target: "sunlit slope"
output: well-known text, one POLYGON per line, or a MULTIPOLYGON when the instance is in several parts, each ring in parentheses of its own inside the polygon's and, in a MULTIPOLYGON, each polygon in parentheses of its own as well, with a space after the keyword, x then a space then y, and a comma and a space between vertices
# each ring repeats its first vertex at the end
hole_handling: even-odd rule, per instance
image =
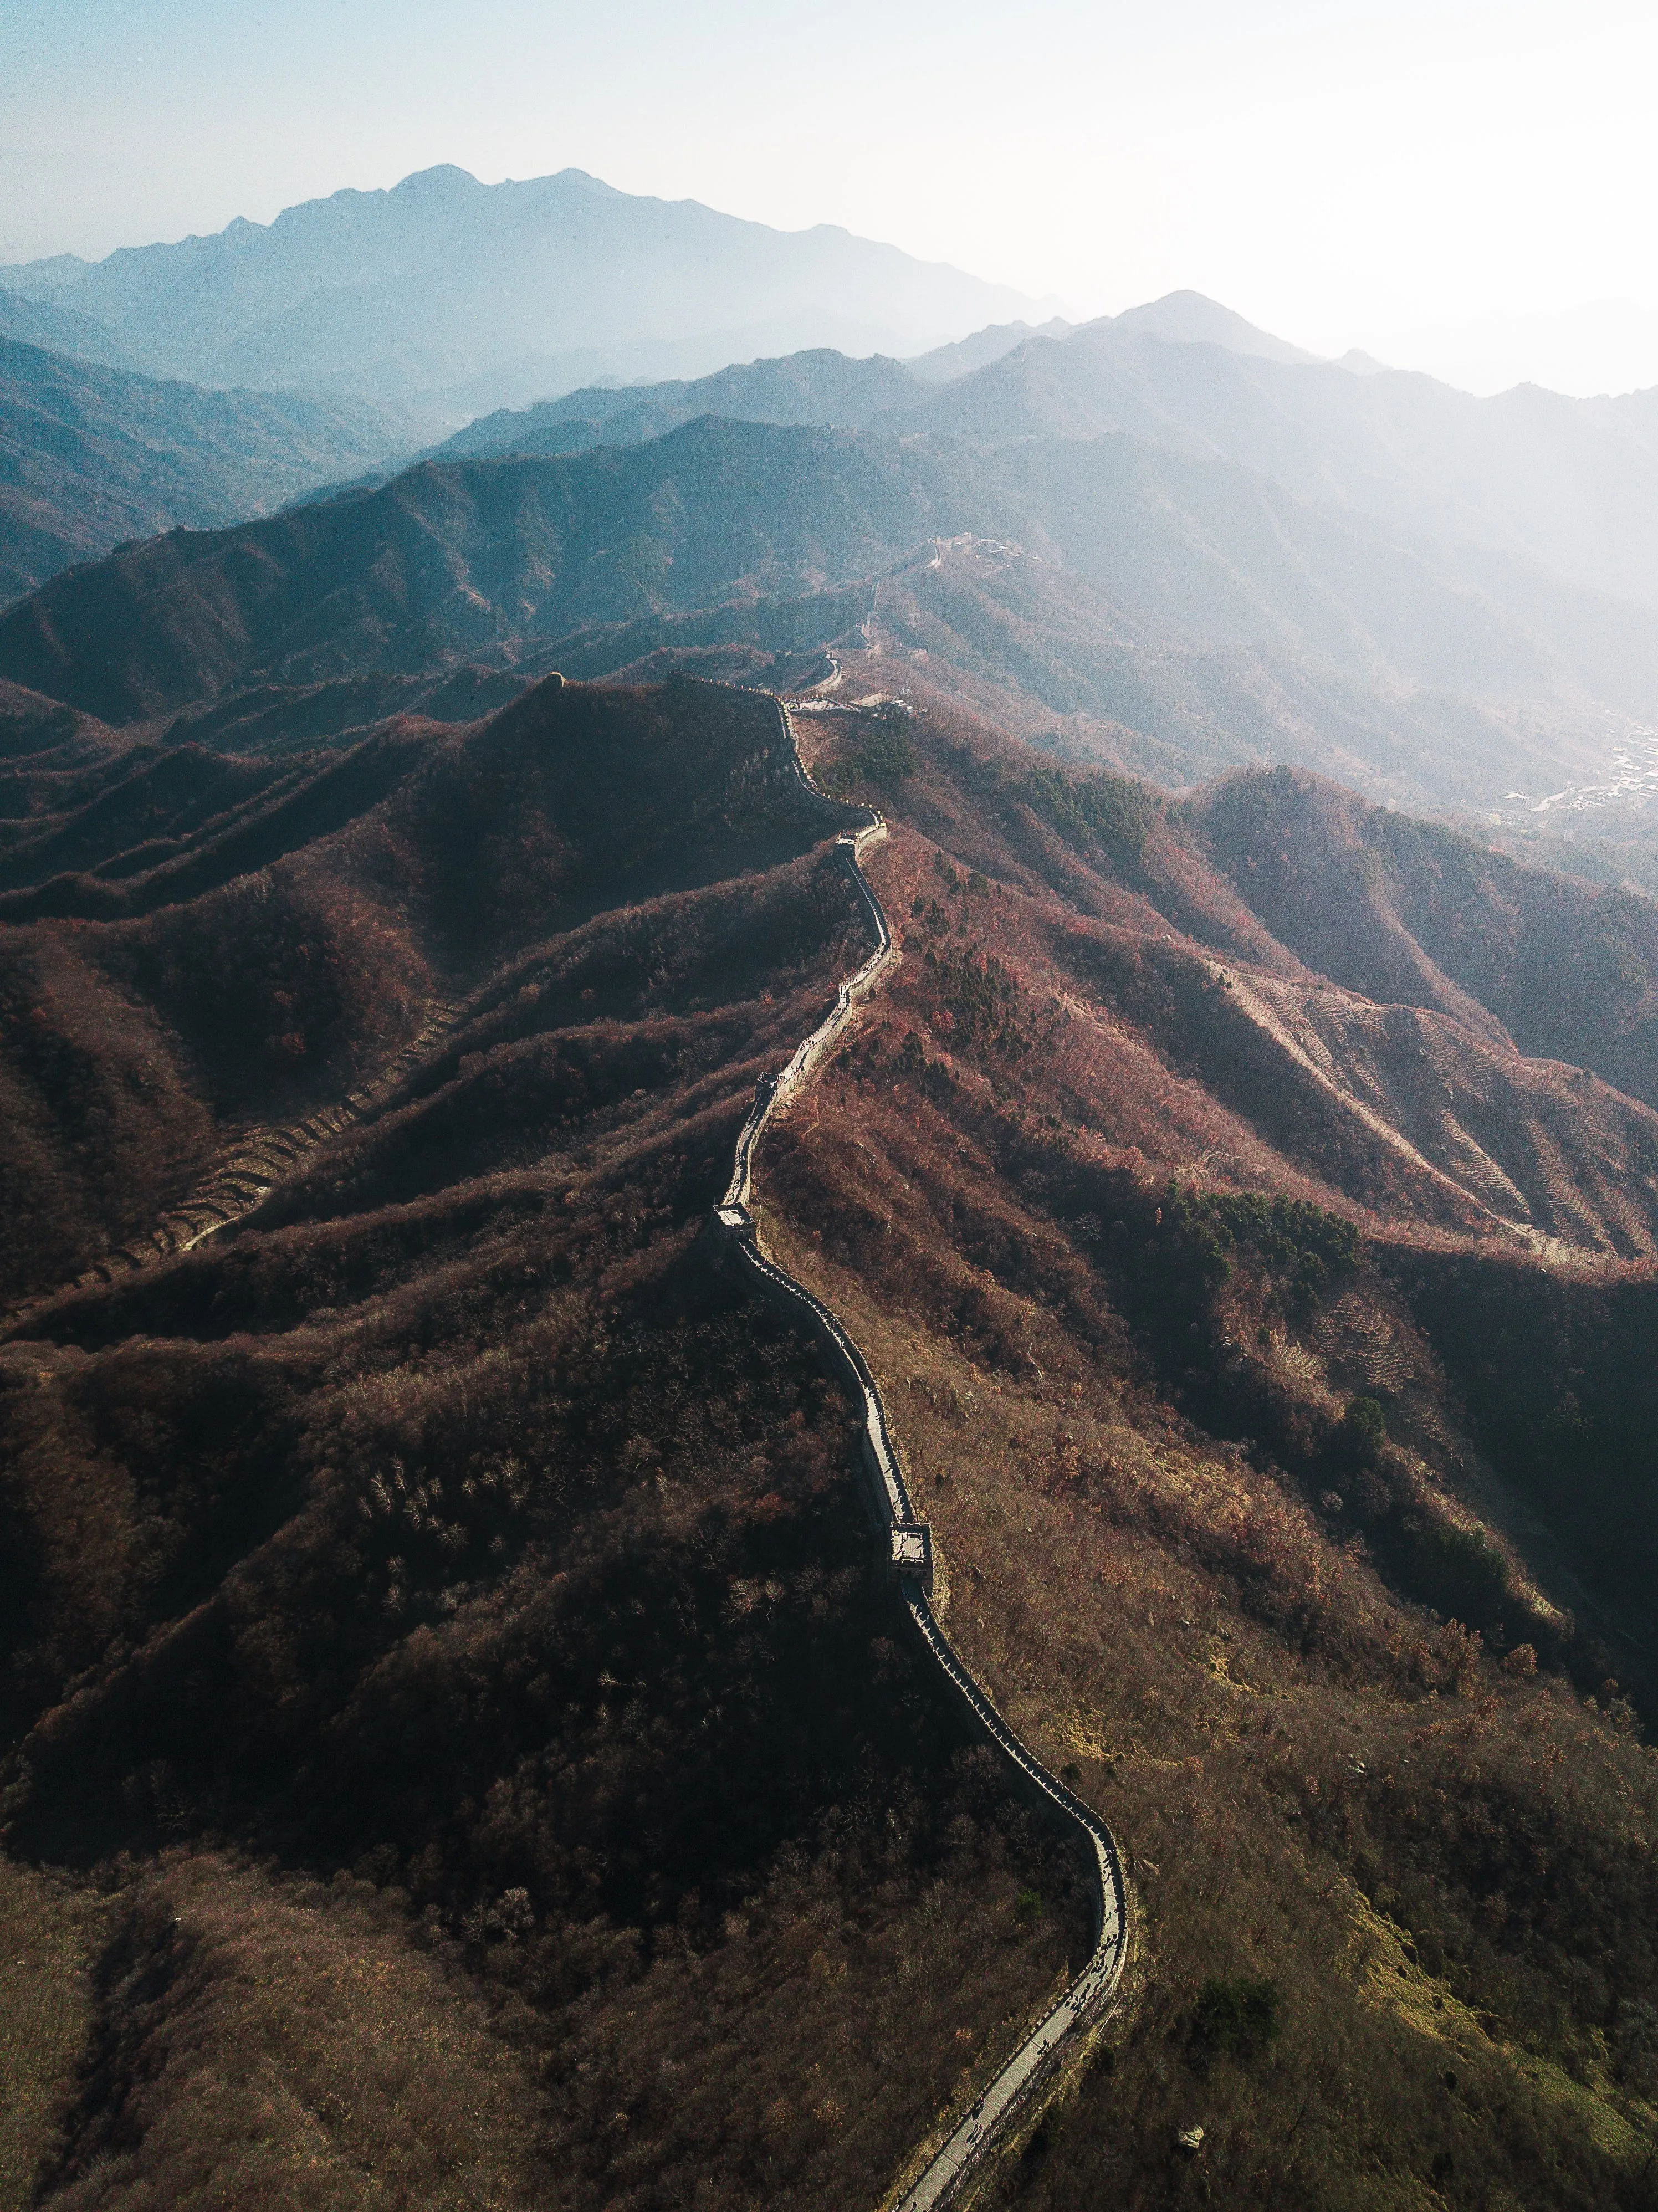
MULTIPOLYGON (((1658 1957, 1649 1898, 1658 1814, 1637 1706, 1649 1711, 1655 1402, 1636 1343, 1652 1323, 1650 1267, 1591 1258, 1634 1227, 1636 1254, 1651 1251, 1650 1186, 1600 1152, 1612 1125, 1644 1132, 1647 1109, 1517 1051, 1487 1007, 1417 948, 1412 1003, 1364 1000, 1269 932, 1214 857, 1224 788, 1191 809, 1149 806, 1131 786, 1057 776, 968 719, 935 704, 897 768, 849 722, 813 721, 820 775, 879 797, 893 827, 871 871, 902 937, 903 961, 872 1020, 777 1130, 756 1202, 773 1248, 844 1316, 873 1362, 939 1550, 949 1631, 1017 1726, 1104 1810, 1131 1850, 1147 1966, 1140 2003, 1101 2066, 1004 2171, 1001 2202, 1054 2209, 1096 2198, 1177 2205, 1193 2191, 1275 2203, 1638 2204, 1655 2124, 1643 2021, 1658 1957), (1508 1193, 1447 1140, 1436 1159, 1419 1062, 1446 1071, 1508 1193), (1571 1199, 1543 1252, 1525 1215, 1559 1179, 1571 1199)), ((1566 894, 1532 879, 1521 900, 1566 894)))

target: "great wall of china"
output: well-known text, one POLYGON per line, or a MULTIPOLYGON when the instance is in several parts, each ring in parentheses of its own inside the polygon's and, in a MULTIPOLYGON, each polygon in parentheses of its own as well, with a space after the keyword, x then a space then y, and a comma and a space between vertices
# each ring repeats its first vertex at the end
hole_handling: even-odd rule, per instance
MULTIPOLYGON (((874 927, 878 948, 839 988, 834 1008, 777 1074, 762 1077, 737 1141, 732 1178, 713 1217, 726 1246, 756 1290, 794 1326, 817 1341, 863 1409, 861 1449, 872 1516, 908 1620, 974 1725, 1009 1761, 1022 1794, 1084 1840, 1097 1874, 1095 1947, 1081 1971, 937 2147, 893 2205, 893 2212, 944 2212, 1017 2116, 1027 2113, 1084 2033, 1102 2020, 1121 1982, 1129 1946, 1130 1917, 1121 1856, 1108 1826, 1035 1756, 998 1711, 951 1645, 931 1604, 932 1567, 931 1531, 915 1516, 877 1382, 861 1351, 829 1307, 766 1254, 749 1204, 756 1151, 771 1115, 801 1091, 854 1016, 899 958, 884 911, 860 866, 861 853, 886 836, 885 821, 872 810, 856 808, 863 826, 841 833, 836 843, 874 927)), ((825 808, 835 805, 812 784, 801 760, 787 708, 776 703, 787 771, 825 808)))

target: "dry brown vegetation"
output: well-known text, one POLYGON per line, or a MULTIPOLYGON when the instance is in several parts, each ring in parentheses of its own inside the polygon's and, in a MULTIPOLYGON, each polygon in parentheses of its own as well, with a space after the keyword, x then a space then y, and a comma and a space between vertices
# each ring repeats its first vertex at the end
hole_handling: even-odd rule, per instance
POLYGON ((120 1893, 97 1971, 93 2037, 67 2130, 71 2146, 46 2181, 50 2201, 65 2207, 230 2204, 272 2207, 529 2205, 537 2111, 534 2077, 491 2028, 486 2007, 407 1940, 402 1916, 367 1884, 285 1880, 209 1855, 172 1853, 120 1893))
MULTIPOLYGON (((305 1158, 239 1230, 165 1262, 37 1303, 15 1325, 0 1397, 6 1475, 9 1845, 94 1879, 115 1918, 97 1981, 96 2023, 51 2189, 69 2203, 502 2202, 637 2205, 875 2199, 939 2109, 996 2058, 1087 1941, 1078 1868, 1017 1808, 896 1628, 869 1558, 848 1409, 801 1346, 714 1274, 700 1237, 757 1070, 781 1060, 864 951, 859 910, 821 836, 837 823, 780 772, 770 709, 678 686, 659 694, 550 692, 460 743, 433 736, 404 784, 293 864, 331 916, 357 902, 467 993, 455 1022, 374 1112, 305 1158), (509 823, 523 846, 467 901, 459 866, 509 823)), ((233 1126, 235 1059, 203 994, 240 972, 242 941, 200 990, 133 957, 132 998, 209 1129, 233 1126)), ((282 865, 156 914, 169 944, 224 942, 226 912, 261 913, 278 970, 316 923, 282 896, 282 865)), ((360 990, 396 971, 381 938, 346 968, 360 990)), ((67 921, 19 927, 31 945, 84 942, 67 921)))
POLYGON ((36 2180, 58 2146, 76 2069, 88 2041, 91 2021, 90 1966, 104 1929, 100 1901, 78 1884, 0 1860, 0 2077, 6 2089, 0 2112, 0 2207, 6 2212, 21 2212, 34 2198, 36 2180))
MULTIPOLYGON (((27 1909, 82 1911, 98 1960, 35 2100, 48 2203, 529 2203, 600 2209, 877 2204, 938 2117, 970 2094, 1086 1946, 1079 1869, 963 1737, 872 1567, 847 1406, 806 1350, 714 1268, 702 1231, 757 1072, 780 1065, 867 945, 845 874, 819 842, 838 819, 783 777, 765 702, 678 685, 537 692, 466 733, 408 724, 356 749, 343 817, 286 844, 279 810, 331 768, 247 769, 237 833, 276 840, 250 874, 216 815, 82 732, 90 812, 40 799, 61 908, 0 930, 46 1022, 4 1042, 41 1221, 0 1370, 8 1849, 62 1872, 27 1909), (373 1110, 307 1154, 233 1232, 112 1281, 53 1287, 254 1117, 306 1109, 383 1063, 439 988, 457 1014, 373 1110), (149 904, 143 867, 106 869, 137 830, 197 888, 149 904)), ((898 739, 846 717, 811 725, 825 770, 893 817, 873 872, 905 957, 836 1059, 766 1139, 758 1194, 767 1235, 867 1346, 939 1550, 950 1632, 1015 1724, 1108 1816, 1128 1852, 1141 1919, 1135 1983, 1096 2063, 987 2185, 1009 2205, 1650 2206, 1658 2063, 1658 1813, 1641 1644, 1652 1633, 1649 1107, 1603 1079, 1520 1054, 1487 991, 1492 890, 1454 854, 1425 889, 1404 830, 1298 782, 1178 806, 1112 778, 1076 779, 938 700, 898 739), (1295 897, 1260 887, 1262 820, 1294 865, 1295 897), (1353 849, 1382 842, 1372 902, 1356 908, 1353 849)), ((1554 887, 1491 877, 1564 1006, 1592 998, 1600 909, 1554 887)), ((1585 1003, 1574 1038, 1631 1035, 1624 1012, 1585 1003)))
MULTIPOLYGON (((774 1138, 762 1198, 774 1244, 847 1319, 887 1388, 916 1494, 940 1534, 950 1629, 982 1680, 1056 1769, 1070 1763, 1129 1845, 1143 1908, 1142 1989, 1102 2064, 1002 2173, 999 2202, 1538 2204, 1649 2203, 1655 2126, 1649 2025, 1657 1954, 1658 1777, 1617 1672, 1650 1698, 1639 1644, 1651 1631, 1646 1272, 1546 1264, 1397 1159, 1388 1133, 1351 1114, 1286 1122, 1269 1084, 1218 1101, 1205 1031, 1229 998, 1297 978, 1299 961, 1229 903, 1176 814, 1127 854, 1076 836, 1056 848, 992 736, 935 703, 919 774, 886 799, 924 835, 898 833, 872 866, 890 912, 905 920, 904 964, 863 1033, 774 1138), (1274 1990, 1276 2034, 1215 2042, 1215 1984, 1274 1990), (1174 2142, 1194 2122, 1206 2130, 1196 2159, 1174 2142)), ((1527 1067, 1507 1048, 1507 1096, 1579 1103, 1570 1069, 1527 1067)), ((1462 1068, 1497 1050, 1490 1015, 1444 1029, 1462 1068)), ((1370 1061, 1367 1105, 1395 1129, 1406 1115, 1370 1061)), ((1515 1152, 1541 1148, 1510 1109, 1515 1152)))

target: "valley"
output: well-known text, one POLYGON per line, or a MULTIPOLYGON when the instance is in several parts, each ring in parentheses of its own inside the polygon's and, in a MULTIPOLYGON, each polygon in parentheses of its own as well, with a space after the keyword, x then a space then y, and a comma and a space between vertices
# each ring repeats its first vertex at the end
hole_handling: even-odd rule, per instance
POLYGON ((272 513, 290 497, 334 477, 379 463, 418 442, 420 418, 348 397, 327 402, 300 394, 211 390, 83 361, 8 337, 0 316, 0 606, 12 603, 74 563, 97 559, 119 544, 173 530, 219 527, 251 514, 272 513))

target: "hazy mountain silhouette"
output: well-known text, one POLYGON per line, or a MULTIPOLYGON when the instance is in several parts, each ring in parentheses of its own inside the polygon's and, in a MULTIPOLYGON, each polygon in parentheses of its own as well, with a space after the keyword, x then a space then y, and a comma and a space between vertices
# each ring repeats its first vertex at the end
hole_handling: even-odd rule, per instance
MULTIPOLYGON (((1365 656, 1364 634, 1348 615, 1360 651, 1342 662, 1296 643, 1282 619, 1209 641, 1175 625, 1156 586, 1127 605, 1069 567, 969 542, 944 548, 937 562, 918 560, 878 586, 879 640, 904 656, 857 665, 853 683, 927 679, 1066 757, 1182 786, 1234 767, 1286 762, 1337 775, 1389 803, 1490 807, 1521 787, 1539 793, 1593 777, 1604 758, 1603 726, 1557 697, 1529 713, 1474 693, 1407 683, 1365 656)), ((1187 518, 1171 518, 1171 536, 1191 527, 1187 518)), ((1476 617, 1491 625, 1495 611, 1475 606, 1476 617)), ((1145 531, 1146 550, 1155 550, 1157 528, 1145 531)))
POLYGON ((267 227, 240 220, 215 235, 120 252, 68 277, 59 263, 0 270, 0 287, 97 319, 173 371, 207 382, 343 389, 383 395, 445 394, 457 410, 523 402, 606 374, 695 375, 737 358, 824 343, 911 353, 1031 307, 1024 295, 828 226, 786 234, 699 205, 628 196, 579 171, 486 187, 459 168, 441 166, 407 178, 391 191, 344 191, 288 210, 267 227))
POLYGON ((212 528, 253 513, 273 510, 301 488, 366 465, 410 444, 410 418, 364 401, 206 389, 96 365, 0 337, 0 604, 20 596, 75 562, 94 558, 125 539, 146 538, 173 527, 212 528))
POLYGON ((1028 338, 1039 336, 1062 338, 1075 326, 1057 316, 1037 326, 1021 321, 989 326, 963 339, 938 346, 907 362, 904 366, 925 383, 944 383, 1000 358, 1028 338))
MULTIPOLYGON (((732 366, 695 380, 583 387, 522 410, 501 410, 478 418, 434 450, 439 454, 556 452, 578 449, 569 426, 586 423, 606 434, 579 442, 626 442, 708 412, 750 421, 865 427, 888 410, 925 404, 940 386, 1004 359, 1032 337, 1065 339, 1074 327, 1058 317, 1037 329, 1023 322, 993 325, 903 363, 881 356, 853 359, 829 348, 732 366)), ((1218 344, 1239 353, 1286 362, 1309 362, 1315 358, 1196 293, 1178 293, 1106 320, 1116 330, 1146 331, 1171 343, 1218 344)))
POLYGON ((0 290, 0 337, 51 349, 78 359, 138 372, 154 372, 157 364, 141 349, 95 318, 57 306, 50 298, 27 298, 0 290))
POLYGON ((580 406, 471 441, 563 451, 618 434, 612 427, 627 408, 647 408, 622 433, 647 435, 701 411, 946 432, 986 442, 1124 430, 1164 445, 1246 462, 1305 497, 1349 505, 1410 529, 1516 550, 1597 590, 1658 602, 1658 413, 1649 394, 1583 402, 1527 387, 1480 400, 1416 374, 1321 362, 1198 293, 1178 292, 1075 330, 1035 323, 1017 295, 829 227, 786 234, 699 206, 629 197, 580 172, 494 186, 440 167, 382 192, 345 191, 289 210, 267 227, 239 221, 213 236, 120 252, 91 265, 66 257, 0 270, 0 328, 89 357, 148 363, 203 382, 422 396, 449 414, 486 414, 583 388, 580 406), (605 380, 657 380, 627 399, 597 396, 605 380), (819 364, 789 385, 791 353, 819 364))
POLYGON ((1520 702, 1576 689, 1643 717, 1658 702, 1658 635, 1643 608, 1561 583, 1534 565, 1466 544, 1443 544, 1290 494, 1267 474, 1226 461, 1174 453, 1121 435, 1082 441, 1035 440, 1012 448, 1000 464, 1006 479, 1032 500, 1064 563, 1112 595, 1209 647, 1242 641, 1291 649, 1361 678, 1520 702))
POLYGON ((1036 337, 909 408, 875 418, 874 428, 899 434, 926 428, 996 445, 1046 434, 1090 436, 1117 429, 1188 453, 1226 457, 1271 475, 1303 497, 1351 507, 1442 539, 1471 539, 1522 554, 1580 583, 1649 604, 1658 601, 1658 411, 1651 394, 1586 402, 1527 387, 1480 399, 1417 374, 1275 358, 1210 341, 1174 343, 1137 321, 1170 305, 1167 302, 1057 339, 1036 337))
POLYGON ((856 360, 831 349, 816 349, 779 358, 728 367, 704 378, 621 387, 585 387, 524 410, 502 410, 477 418, 434 450, 434 458, 565 453, 588 443, 631 443, 705 414, 775 424, 837 424, 859 428, 887 408, 914 404, 926 396, 927 385, 902 363, 881 355, 856 360))
POLYGON ((1094 332, 1108 325, 1118 333, 1145 334, 1175 343, 1214 344, 1233 353, 1289 363, 1309 364, 1319 357, 1252 324, 1236 312, 1192 289, 1176 291, 1082 327, 1094 332))
POLYGON ((646 437, 705 410, 760 421, 844 423, 902 435, 924 428, 999 447, 1045 435, 1089 437, 1115 429, 1183 453, 1244 461, 1305 499, 1353 508, 1440 540, 1467 540, 1521 556, 1597 591, 1651 604, 1658 586, 1658 392, 1581 401, 1527 387, 1485 400, 1360 356, 1322 363, 1197 294, 1182 293, 1055 336, 1000 325, 915 362, 849 358, 827 349, 748 363, 699 380, 580 389, 522 411, 500 410, 453 436, 441 452, 557 453, 646 437), (983 347, 992 356, 975 368, 970 356, 983 347), (939 379, 953 355, 959 372, 939 379))

